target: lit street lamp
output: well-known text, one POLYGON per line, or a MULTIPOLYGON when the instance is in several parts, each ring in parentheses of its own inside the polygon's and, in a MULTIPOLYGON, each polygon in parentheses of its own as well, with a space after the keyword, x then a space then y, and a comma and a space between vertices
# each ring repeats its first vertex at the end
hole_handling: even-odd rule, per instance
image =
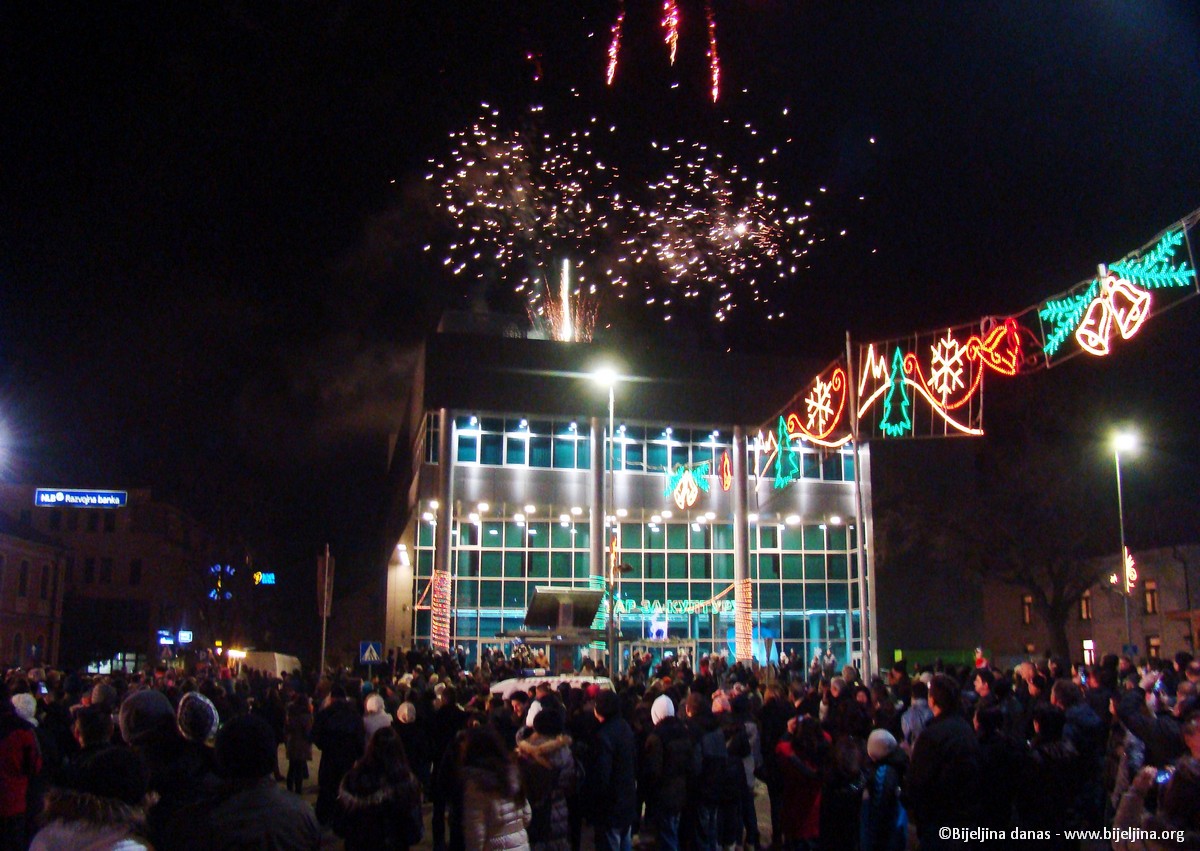
POLYGON ((1128 557, 1125 542, 1125 536, 1121 479, 1121 452, 1132 452, 1138 446, 1138 439, 1135 434, 1128 432, 1120 432, 1114 436, 1113 443, 1118 503, 1119 535, 1119 568, 1121 572, 1124 592, 1123 598, 1127 648, 1133 646, 1130 601, 1131 591, 1130 574, 1127 562, 1128 557))

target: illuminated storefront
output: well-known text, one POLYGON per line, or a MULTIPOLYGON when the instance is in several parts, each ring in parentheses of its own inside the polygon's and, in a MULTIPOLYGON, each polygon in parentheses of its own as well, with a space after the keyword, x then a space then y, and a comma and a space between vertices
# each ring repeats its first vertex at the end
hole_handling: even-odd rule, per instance
MULTIPOLYGON (((629 567, 615 583, 613 606, 622 646, 650 639, 691 640, 699 653, 737 651, 738 524, 745 530, 745 573, 741 599, 749 603, 744 648, 761 660, 782 650, 806 657, 831 645, 840 662, 861 656, 858 530, 852 445, 829 449, 795 443, 793 481, 779 483, 773 447, 757 426, 779 411, 780 400, 755 397, 756 385, 718 368, 727 362, 647 357, 642 364, 626 364, 617 389, 611 448, 604 394, 587 385, 592 365, 607 354, 599 347, 531 341, 501 346, 516 359, 480 358, 508 388, 516 411, 495 409, 502 390, 489 382, 476 410, 460 406, 473 389, 443 372, 444 389, 425 383, 423 416, 413 436, 413 477, 406 486, 411 497, 388 578, 388 642, 394 646, 428 642, 465 646, 472 657, 480 648, 505 644, 496 634, 519 630, 535 586, 603 587, 603 565, 610 557, 612 529, 617 529, 616 560, 629 567), (570 362, 532 389, 525 363, 540 363, 547 351, 570 353, 570 362), (701 419, 705 401, 689 390, 703 386, 712 401, 713 419, 701 419), (745 410, 747 422, 730 422, 732 412, 745 410), (744 473, 741 497, 735 472, 744 473)), ((440 340, 428 358, 453 358, 461 345, 440 340)))

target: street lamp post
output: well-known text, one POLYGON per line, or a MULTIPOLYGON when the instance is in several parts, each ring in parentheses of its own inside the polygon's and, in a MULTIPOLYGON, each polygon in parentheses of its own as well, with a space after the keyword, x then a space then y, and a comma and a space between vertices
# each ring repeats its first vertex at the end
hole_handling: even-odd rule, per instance
POLYGON ((1133 646, 1132 632, 1132 619, 1130 603, 1131 589, 1126 550, 1121 477, 1121 451, 1129 452, 1136 448, 1138 438, 1131 433, 1123 432, 1116 435, 1113 442, 1118 504, 1119 536, 1119 567, 1122 577, 1126 647, 1133 646))

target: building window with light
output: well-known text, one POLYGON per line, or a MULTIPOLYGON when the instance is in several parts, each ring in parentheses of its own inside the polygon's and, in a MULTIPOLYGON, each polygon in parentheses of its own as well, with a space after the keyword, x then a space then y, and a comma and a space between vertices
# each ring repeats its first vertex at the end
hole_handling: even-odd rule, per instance
POLYGON ((1022 598, 1022 623, 1028 625, 1032 623, 1033 599, 1032 595, 1024 595, 1022 598))
POLYGON ((1093 618, 1091 592, 1087 591, 1083 595, 1080 602, 1080 619, 1084 621, 1089 621, 1093 618))
POLYGON ((1157 614, 1159 611, 1157 585, 1156 581, 1149 580, 1144 583, 1144 614, 1157 614))
POLYGON ((1149 658, 1157 659, 1161 658, 1162 652, 1162 644, 1161 637, 1157 635, 1150 635, 1146 637, 1147 651, 1149 658))

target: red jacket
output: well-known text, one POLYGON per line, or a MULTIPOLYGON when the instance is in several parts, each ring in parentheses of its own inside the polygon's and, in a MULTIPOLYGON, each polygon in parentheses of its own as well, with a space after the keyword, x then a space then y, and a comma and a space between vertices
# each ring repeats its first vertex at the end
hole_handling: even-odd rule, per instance
POLYGON ((820 769, 796 756, 792 743, 786 736, 778 742, 775 752, 777 764, 782 782, 783 802, 780 828, 786 841, 811 840, 818 838, 820 831, 820 817, 822 778, 820 769))
POLYGON ((29 781, 41 771, 41 758, 34 730, 29 724, 11 714, 0 715, 0 818, 9 818, 26 813, 26 799, 29 781))

